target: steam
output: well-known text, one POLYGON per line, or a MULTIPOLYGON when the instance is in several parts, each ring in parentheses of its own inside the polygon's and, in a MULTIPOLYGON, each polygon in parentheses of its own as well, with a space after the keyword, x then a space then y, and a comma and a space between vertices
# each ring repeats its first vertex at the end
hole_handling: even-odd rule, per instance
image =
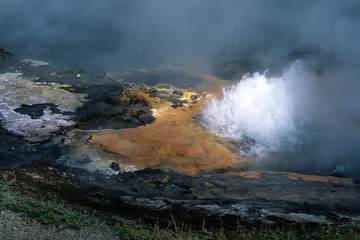
POLYGON ((55 65, 73 68, 81 67, 88 71, 103 71, 118 67, 136 67, 160 65, 182 62, 186 63, 200 61, 210 63, 217 61, 220 57, 263 52, 283 57, 296 48, 311 44, 316 44, 333 52, 337 57, 353 62, 359 63, 360 45, 359 46, 360 4, 355 0, 345 1, 327 0, 305 1, 229 0, 224 2, 215 0, 184 0, 180 1, 154 0, 145 1, 109 0, 100 1, 94 0, 61 0, 6 0, 1 3, 0 14, 0 43, 20 57, 43 60, 55 65))
POLYGON ((300 141, 298 136, 304 127, 308 113, 306 113, 307 109, 303 109, 304 99, 306 99, 306 92, 308 77, 305 73, 301 62, 296 62, 284 73, 282 77, 269 77, 266 73, 262 74, 256 73, 252 75, 245 75, 239 83, 223 89, 223 99, 211 99, 206 105, 203 111, 202 119, 211 131, 223 136, 235 139, 240 140, 246 137, 255 141, 258 148, 265 147, 269 150, 274 150, 280 148, 288 148, 290 149, 300 141))
MULTIPOLYGON (((287 68, 280 77, 271 77, 266 72, 262 74, 258 73, 245 75, 240 82, 223 89, 223 99, 212 98, 208 101, 203 110, 201 120, 209 130, 221 136, 233 139, 239 143, 239 150, 241 155, 256 157, 255 168, 283 170, 315 170, 316 168, 329 170, 341 167, 349 171, 355 171, 360 165, 360 152, 356 146, 360 143, 360 137, 359 112, 352 108, 355 100, 358 104, 360 97, 355 97, 355 91, 351 89, 336 88, 346 83, 337 83, 326 74, 322 75, 315 74, 309 66, 297 60, 287 68), (345 92, 350 95, 345 97, 345 92)), ((354 85, 357 89, 359 85, 354 85)))

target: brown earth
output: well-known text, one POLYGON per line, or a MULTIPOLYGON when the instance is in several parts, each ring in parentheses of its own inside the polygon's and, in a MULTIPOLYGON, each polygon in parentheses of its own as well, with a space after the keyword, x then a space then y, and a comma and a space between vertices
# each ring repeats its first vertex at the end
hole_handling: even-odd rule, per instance
POLYGON ((145 168, 158 168, 192 175, 202 171, 211 171, 219 169, 224 169, 237 168, 245 166, 249 159, 245 158, 239 159, 235 153, 229 150, 224 144, 224 140, 208 132, 195 119, 204 101, 201 101, 188 107, 163 110, 158 114, 158 118, 154 123, 134 129, 108 130, 99 131, 93 135, 92 144, 101 146, 102 149, 125 158, 138 169, 145 168))

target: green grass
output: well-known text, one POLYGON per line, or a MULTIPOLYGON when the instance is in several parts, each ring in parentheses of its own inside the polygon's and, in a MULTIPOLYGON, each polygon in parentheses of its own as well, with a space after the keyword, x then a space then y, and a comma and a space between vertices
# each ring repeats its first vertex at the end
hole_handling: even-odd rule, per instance
MULTIPOLYGON (((256 227, 243 224, 239 222, 235 222, 229 226, 207 226, 205 219, 201 225, 196 227, 184 222, 178 221, 169 213, 168 220, 162 219, 161 222, 153 219, 150 222, 140 218, 127 218, 120 216, 113 216, 109 221, 113 226, 114 231, 121 239, 148 240, 188 239, 195 240, 211 239, 222 240, 258 239, 279 240, 285 239, 290 240, 303 239, 360 240, 360 228, 358 223, 354 223, 353 227, 339 227, 327 225, 310 226, 300 225, 289 225, 270 227, 266 225, 261 225, 256 227)), ((14 179, 9 181, 3 176, 4 180, 0 180, 0 210, 11 210, 20 214, 29 221, 58 226, 62 226, 73 229, 78 229, 91 224, 92 220, 88 214, 73 209, 69 207, 63 202, 38 199, 26 194, 18 192, 17 184, 21 184, 14 179)))
POLYGON ((122 218, 116 217, 114 221, 118 221, 115 226, 116 233, 122 238, 138 240, 145 239, 149 240, 156 239, 177 239, 181 240, 185 239, 198 240, 208 239, 219 240, 245 240, 250 239, 261 240, 265 239, 270 240, 295 240, 299 239, 340 240, 360 240, 360 232, 358 226, 342 228, 326 225, 307 227, 303 225, 292 227, 288 226, 276 227, 269 227, 264 225, 259 227, 252 227, 236 223, 236 229, 228 230, 221 226, 217 228, 215 227, 207 229, 205 224, 198 229, 192 229, 191 225, 181 224, 177 223, 172 216, 169 220, 169 224, 165 227, 160 227, 159 224, 145 224, 141 219, 135 220, 129 220, 122 218))
POLYGON ((1 203, 4 201, 5 197, 5 192, 8 191, 10 186, 16 181, 14 180, 10 180, 9 182, 3 174, 3 180, 0 180, 0 206, 1 208, 1 203))
POLYGON ((67 209, 64 205, 54 202, 48 201, 40 201, 29 198, 18 200, 11 202, 5 202, 4 206, 6 209, 21 213, 25 217, 32 221, 40 222, 46 224, 59 225, 57 226, 63 225, 70 228, 75 229, 79 229, 83 226, 87 226, 90 225, 90 220, 85 216, 81 213, 71 210, 67 209))
POLYGON ((22 195, 15 191, 11 187, 17 181, 13 180, 10 181, 4 180, 0 182, 0 210, 9 210, 20 213, 22 216, 30 221, 53 225, 62 226, 74 229, 79 229, 84 226, 89 226, 91 223, 89 216, 78 211, 76 211, 66 207, 63 203, 52 201, 48 201, 40 199, 35 199, 29 196, 22 195))

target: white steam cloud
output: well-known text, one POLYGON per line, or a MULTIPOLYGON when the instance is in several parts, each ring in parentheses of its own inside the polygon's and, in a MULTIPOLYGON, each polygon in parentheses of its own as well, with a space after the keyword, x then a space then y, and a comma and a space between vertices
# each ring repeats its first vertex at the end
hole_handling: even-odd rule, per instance
POLYGON ((214 62, 221 56, 227 55, 234 56, 261 51, 284 56, 294 49, 310 44, 317 45, 335 52, 338 56, 347 60, 359 62, 360 46, 360 3, 356 0, 339 1, 335 0, 294 1, 278 0, 228 0, 224 1, 212 0, 102 0, 2 0, 0 10, 0 44, 22 57, 43 60, 58 66, 81 67, 85 70, 105 70, 116 67, 177 63, 179 61, 185 62, 198 59, 202 61, 214 62))
POLYGON ((297 136, 303 127, 307 115, 304 111, 303 106, 303 99, 305 99, 308 77, 305 73, 301 63, 296 62, 286 71, 282 77, 269 77, 265 74, 254 73, 253 75, 245 75, 240 82, 232 86, 223 89, 223 99, 211 99, 204 108, 202 118, 211 131, 221 135, 239 140, 245 137, 255 140, 257 144, 265 146, 270 150, 274 150, 284 145, 288 146, 294 144, 298 141, 297 136))
MULTIPOLYGON (((266 72, 262 74, 258 73, 245 75, 241 81, 229 87, 223 88, 223 99, 212 98, 208 101, 203 110, 201 120, 209 130, 221 136, 233 139, 239 143, 240 154, 255 157, 257 161, 254 167, 267 169, 272 168, 279 170, 314 170, 318 168, 333 168, 340 164, 344 165, 347 170, 355 171, 359 166, 359 159, 360 155, 355 145, 360 143, 360 127, 356 120, 359 114, 351 109, 337 109, 336 105, 331 103, 335 100, 345 108, 350 104, 345 104, 344 99, 340 100, 344 93, 339 89, 334 90, 333 82, 325 76, 327 81, 323 81, 324 76, 319 76, 314 73, 300 61, 296 61, 289 66, 280 77, 269 77, 266 72)), ((360 99, 349 97, 349 101, 360 99)), ((353 92, 348 90, 349 95, 353 92)))

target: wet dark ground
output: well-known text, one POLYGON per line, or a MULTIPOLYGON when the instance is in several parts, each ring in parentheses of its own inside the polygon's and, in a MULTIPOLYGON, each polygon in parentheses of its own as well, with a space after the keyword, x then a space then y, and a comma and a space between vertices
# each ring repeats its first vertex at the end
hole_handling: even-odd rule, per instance
POLYGON ((249 224, 263 224, 274 225, 278 223, 299 224, 329 224, 342 225, 350 224, 358 218, 360 211, 358 200, 360 196, 359 185, 351 182, 312 181, 299 179, 295 180, 281 174, 271 173, 264 173, 258 178, 250 178, 241 176, 211 175, 188 176, 181 174, 152 169, 147 169, 129 173, 122 173, 111 177, 98 174, 93 174, 77 169, 68 168, 64 166, 39 161, 34 164, 13 169, 4 169, 0 170, 10 178, 15 176, 18 182, 23 182, 24 192, 30 187, 34 194, 62 199, 75 204, 95 209, 99 211, 128 216, 137 216, 150 219, 158 218, 163 219, 169 219, 169 213, 173 214, 177 218, 200 226, 205 216, 209 225, 212 221, 216 226, 221 222, 230 227, 234 222, 238 221, 249 224))

